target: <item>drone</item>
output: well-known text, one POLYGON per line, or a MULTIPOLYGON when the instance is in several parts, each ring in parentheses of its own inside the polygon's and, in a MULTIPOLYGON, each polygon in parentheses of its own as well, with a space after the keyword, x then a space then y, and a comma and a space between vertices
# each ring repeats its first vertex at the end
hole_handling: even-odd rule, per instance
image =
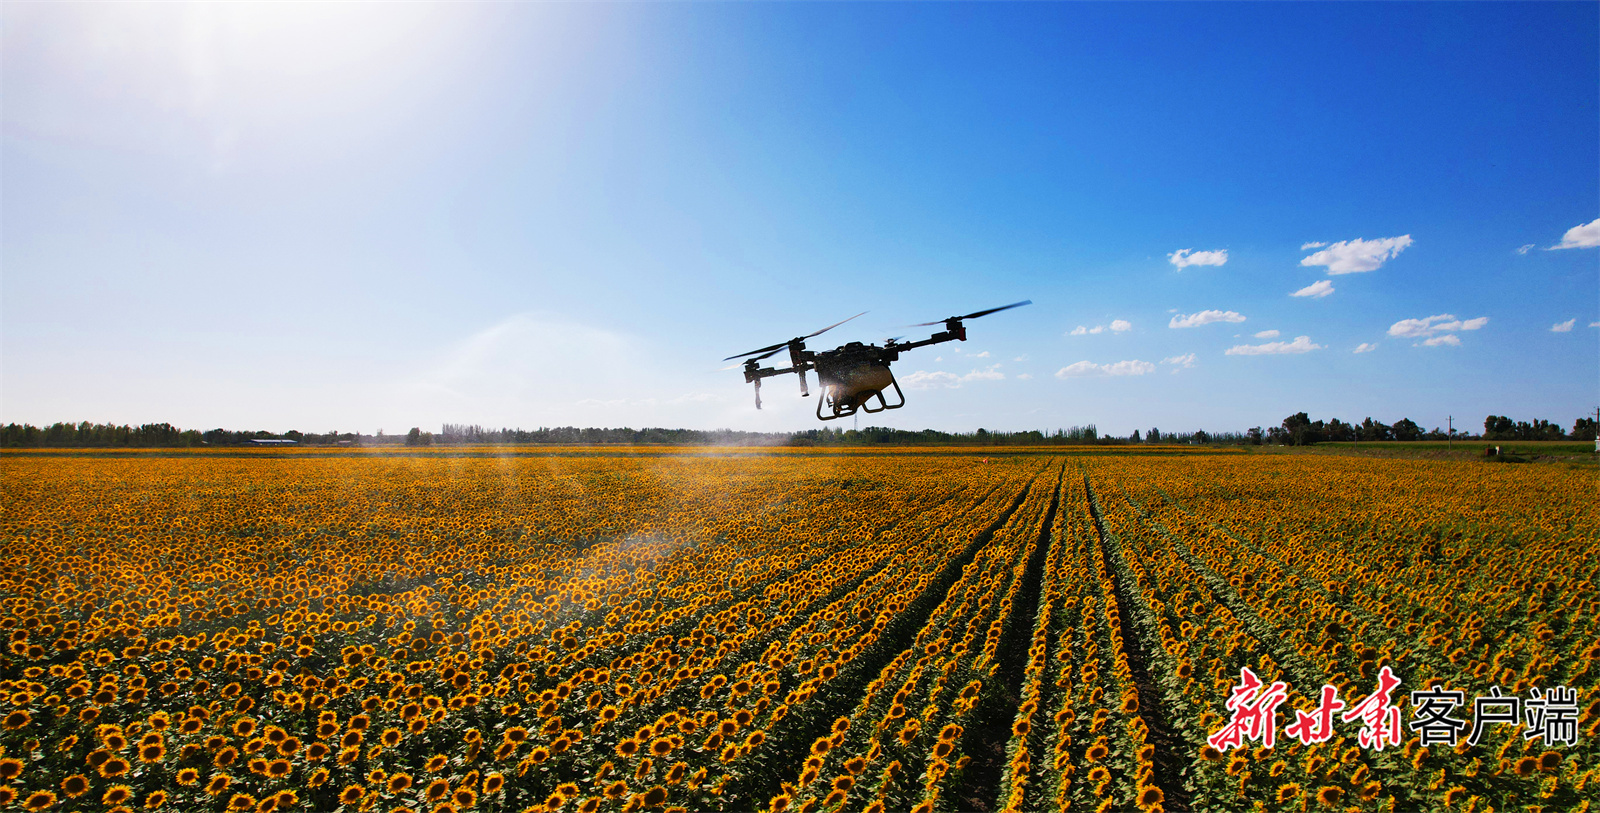
POLYGON ((905 406, 905 397, 890 369, 890 364, 898 359, 900 354, 918 348, 953 340, 966 341, 967 335, 963 321, 1030 304, 1031 300, 1018 302, 937 321, 905 326, 922 327, 942 324, 944 329, 923 340, 902 343, 899 337, 887 339, 883 346, 851 342, 831 350, 811 351, 806 349, 805 341, 861 316, 864 312, 809 334, 766 347, 728 357, 725 361, 742 358, 745 381, 754 385, 756 409, 761 409, 761 379, 791 373, 798 374, 801 396, 809 396, 806 373, 814 369, 824 396, 817 401, 816 418, 826 421, 854 415, 859 411, 876 413, 905 406), (760 362, 787 348, 791 366, 781 368, 761 367, 760 362), (890 404, 883 394, 890 388, 898 401, 890 404))

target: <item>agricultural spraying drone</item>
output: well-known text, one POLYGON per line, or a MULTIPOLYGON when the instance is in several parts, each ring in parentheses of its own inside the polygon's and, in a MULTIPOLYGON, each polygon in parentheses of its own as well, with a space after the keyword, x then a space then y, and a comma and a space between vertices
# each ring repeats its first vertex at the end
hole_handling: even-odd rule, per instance
POLYGON ((789 373, 798 374, 802 396, 809 396, 805 372, 815 370, 824 396, 818 400, 816 415, 822 421, 854 415, 858 410, 875 413, 904 406, 905 398, 889 366, 905 351, 953 340, 965 341, 967 337, 963 321, 1032 303, 1026 300, 1007 305, 907 327, 920 327, 943 324, 944 330, 920 341, 901 343, 898 337, 887 339, 883 346, 851 342, 831 350, 816 352, 805 349, 805 341, 862 315, 857 315, 809 334, 763 348, 728 357, 725 361, 750 356, 742 363, 746 382, 754 384, 757 409, 761 408, 760 389, 762 379, 789 373), (760 362, 787 347, 792 365, 784 368, 761 368, 760 362), (899 402, 890 404, 882 393, 890 387, 894 390, 899 402), (878 407, 869 406, 875 397, 878 407), (824 406, 832 413, 824 416, 824 406))

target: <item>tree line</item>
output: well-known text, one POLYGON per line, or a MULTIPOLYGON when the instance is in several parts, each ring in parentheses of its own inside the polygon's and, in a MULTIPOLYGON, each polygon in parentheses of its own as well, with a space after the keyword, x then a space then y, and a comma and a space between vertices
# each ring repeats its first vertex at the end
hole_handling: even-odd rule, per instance
POLYGON ((1583 441, 1596 439, 1596 419, 1586 417, 1575 420, 1571 432, 1564 431, 1561 425, 1546 420, 1514 421, 1509 417, 1493 415, 1486 417, 1482 434, 1473 434, 1464 430, 1449 431, 1438 427, 1427 430, 1408 418, 1403 418, 1389 426, 1368 416, 1360 423, 1347 423, 1337 418, 1311 421, 1306 412, 1299 412, 1284 419, 1281 426, 1266 428, 1256 427, 1247 431, 1250 444, 1310 445, 1326 442, 1473 440, 1559 441, 1564 440, 1583 441))
MULTIPOLYGON (((1357 424, 1336 419, 1312 421, 1304 411, 1287 417, 1280 426, 1236 432, 1137 430, 1127 437, 1102 435, 1094 424, 1053 430, 946 432, 932 429, 910 430, 870 426, 863 429, 822 428, 790 432, 648 428, 541 427, 536 429, 486 429, 478 425, 444 424, 439 434, 415 427, 400 436, 332 431, 321 433, 224 430, 182 430, 167 423, 126 425, 59 422, 45 427, 14 423, 0 426, 0 448, 163 448, 244 446, 257 441, 288 441, 305 446, 441 446, 474 444, 521 445, 858 446, 893 445, 1010 446, 1166 444, 1247 445, 1311 445, 1323 442, 1448 440, 1452 435, 1438 428, 1427 430, 1405 417, 1390 426, 1369 417, 1357 424)), ((1482 435, 1456 431, 1452 437, 1465 440, 1594 440, 1596 429, 1594 418, 1578 418, 1570 433, 1547 420, 1521 421, 1493 415, 1486 418, 1482 435)))

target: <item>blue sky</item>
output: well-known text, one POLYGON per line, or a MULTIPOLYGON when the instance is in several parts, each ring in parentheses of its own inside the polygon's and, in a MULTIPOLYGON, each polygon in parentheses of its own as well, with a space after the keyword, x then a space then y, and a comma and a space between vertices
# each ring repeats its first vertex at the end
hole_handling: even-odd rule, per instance
POLYGON ((1572 424, 1600 395, 1600 7, 1592 3, 644 4, 5 4, 0 33, 0 421, 170 421, 178 426, 394 432, 440 424, 650 426, 791 430, 817 425, 791 377, 769 381, 759 413, 738 371, 721 371, 721 358, 870 311, 811 345, 916 333, 894 328, 1028 298, 1036 304, 969 323, 970 341, 911 352, 896 365, 910 403, 870 422, 907 428, 1224 430, 1276 424, 1289 413, 1477 428, 1488 413, 1572 424))

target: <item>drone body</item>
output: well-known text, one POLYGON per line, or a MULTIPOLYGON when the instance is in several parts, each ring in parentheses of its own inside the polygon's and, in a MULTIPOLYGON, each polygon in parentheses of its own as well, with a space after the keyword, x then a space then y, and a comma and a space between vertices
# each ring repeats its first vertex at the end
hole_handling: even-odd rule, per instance
MULTIPOLYGON (((852 342, 831 350, 817 352, 805 349, 805 341, 855 318, 850 318, 808 335, 726 359, 752 356, 742 363, 746 382, 755 384, 756 408, 761 408, 760 389, 762 379, 790 373, 798 374, 802 396, 809 396, 806 373, 815 370, 823 394, 818 401, 816 415, 820 420, 832 420, 853 415, 860 411, 875 413, 904 406, 906 400, 889 366, 905 351, 953 340, 966 341, 965 320, 1032 303, 1028 300, 943 320, 945 329, 924 340, 906 343, 891 338, 882 346, 852 342), (783 368, 761 368, 760 361, 788 348, 791 366, 783 368), (883 394, 892 388, 897 401, 891 404, 883 394)), ((919 327, 942 323, 931 322, 912 326, 919 327)))

